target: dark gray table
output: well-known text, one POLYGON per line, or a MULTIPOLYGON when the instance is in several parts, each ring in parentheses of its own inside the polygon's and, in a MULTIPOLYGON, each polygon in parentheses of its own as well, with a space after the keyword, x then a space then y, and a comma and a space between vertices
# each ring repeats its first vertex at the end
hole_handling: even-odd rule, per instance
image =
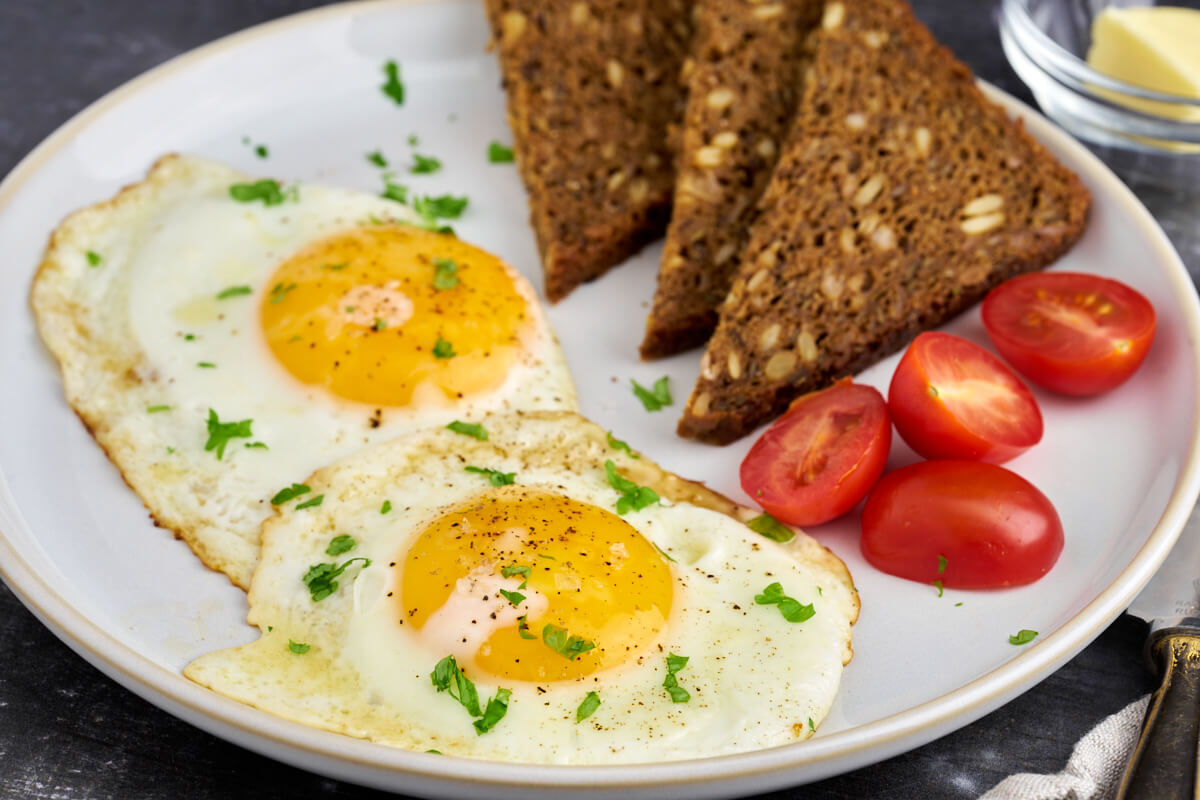
MULTIPOLYGON (((285 798, 384 797, 379 793, 321 778, 268 760, 189 727, 111 682, 52 636, 0 584, 0 797, 74 800, 85 798, 285 798)), ((0 5, 0 175, 7 174, 26 153, 74 113, 123 82, 178 53, 244 27, 319 4, 314 0, 172 0, 163 3, 134 0, 1 0, 0 5)), ((1011 772, 1061 770, 1076 740, 1101 719, 1152 688, 1140 658, 1146 626, 1123 616, 1068 665, 1005 707, 954 734, 889 761, 807 787, 776 793, 775 798, 975 798, 1011 772)), ((915 0, 917 13, 977 74, 1029 102, 1031 97, 1004 60, 993 22, 995 1, 915 0)), ((1200 235, 1196 206, 1167 191, 1134 186, 1182 251, 1194 278, 1200 273, 1200 235)))

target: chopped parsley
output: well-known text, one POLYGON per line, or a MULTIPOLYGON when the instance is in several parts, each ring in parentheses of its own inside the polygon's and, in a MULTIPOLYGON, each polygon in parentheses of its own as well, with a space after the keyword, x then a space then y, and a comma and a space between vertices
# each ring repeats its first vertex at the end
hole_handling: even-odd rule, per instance
POLYGON ((326 270, 335 271, 339 271, 344 269, 348 266, 348 262, 344 262, 339 264, 327 264, 322 266, 321 269, 326 270))
POLYGON ((388 168, 388 162, 382 152, 378 150, 367 154, 366 159, 375 166, 381 168, 388 168))
POLYGON ((197 337, 193 333, 188 333, 183 335, 184 341, 194 341, 197 337))
POLYGON ((403 185, 395 183, 389 180, 385 180, 384 190, 381 195, 384 198, 389 199, 402 204, 407 204, 408 198, 408 189, 403 185))
POLYGON ((88 250, 85 255, 89 266, 94 267, 99 266, 102 262, 102 257, 96 251, 88 250))
POLYGON ((441 751, 440 751, 436 749, 427 749, 424 753, 442 755, 441 751))
POLYGON ((498 592, 514 606, 519 606, 526 598, 526 596, 517 591, 511 591, 503 589, 499 589, 498 592))
POLYGON ((601 704, 601 700, 597 692, 593 691, 589 691, 585 698, 580 704, 577 709, 576 716, 576 723, 580 722, 589 717, 598 709, 601 704))
POLYGON ((441 219, 458 219, 469 204, 469 199, 464 196, 447 195, 420 197, 414 199, 412 206, 417 213, 430 220, 441 219))
POLYGON ((763 513, 747 522, 747 526, 752 530, 771 540, 782 543, 790 541, 794 536, 794 531, 781 523, 769 514, 763 513))
POLYGON ((604 462, 609 485, 623 495, 617 501, 616 510, 619 515, 623 515, 631 510, 638 511, 660 501, 659 496, 652 488, 640 486, 617 473, 614 462, 609 459, 604 462))
POLYGON ((321 495, 317 495, 310 499, 295 506, 297 510, 321 506, 323 502, 324 496, 322 493, 321 495))
POLYGON ((690 692, 678 685, 676 674, 687 665, 690 657, 680 656, 670 652, 666 658, 667 673, 662 685, 667 691, 674 703, 688 702, 690 698, 690 692))
POLYGON ((336 579, 350 566, 356 562, 362 562, 362 568, 370 567, 371 562, 368 558, 359 557, 350 559, 338 566, 332 563, 321 563, 311 566, 302 578, 302 581, 309 590, 313 602, 319 602, 337 591, 339 585, 336 579))
POLYGON ((634 395, 640 400, 647 411, 657 411, 672 404, 672 398, 670 393, 668 376, 664 376, 656 381, 652 390, 648 390, 635 380, 631 380, 634 395))
POLYGON ((288 648, 293 654, 304 654, 310 651, 310 644, 296 642, 293 640, 289 639, 288 648))
POLYGON ((458 666, 454 656, 447 656, 438 662, 430 676, 432 683, 438 692, 447 692, 464 707, 470 715, 477 718, 473 723, 478 735, 488 732, 505 716, 511 695, 511 689, 499 688, 494 696, 487 701, 486 708, 481 709, 478 692, 475 686, 465 675, 458 666))
POLYGON ((938 597, 941 598, 944 594, 944 589, 943 582, 940 578, 932 582, 932 584, 936 589, 938 593, 938 597))
POLYGON ((938 558, 938 574, 944 574, 948 561, 946 557, 939 555, 938 558))
POLYGON ((757 605, 776 605, 782 615, 788 622, 797 623, 805 621, 814 616, 815 610, 812 604, 804 604, 785 594, 780 583, 776 582, 767 586, 762 593, 755 596, 754 600, 757 605))
POLYGON ((438 158, 430 156, 425 156, 417 153, 413 153, 413 163, 410 167, 409 171, 413 174, 430 174, 438 172, 442 166, 442 162, 438 158))
POLYGON ((355 540, 351 535, 343 534, 335 537, 331 540, 325 551, 327 555, 336 556, 352 550, 357 545, 355 540))
POLYGON ((432 350, 434 357, 440 359, 446 359, 453 358, 456 354, 451 343, 439 336, 432 350))
POLYGON ((517 589, 524 589, 531 574, 531 568, 527 566, 513 564, 509 566, 502 567, 500 571, 503 578, 509 578, 515 575, 519 575, 523 578, 522 582, 517 589))
POLYGON ((250 295, 253 291, 251 287, 247 285, 229 287, 219 292, 215 297, 220 300, 238 296, 250 295))
POLYGON ((1026 629, 1022 629, 1017 634, 1008 636, 1009 644, 1019 646, 1027 644, 1035 639, 1038 635, 1037 631, 1026 629))
POLYGON ((297 283, 291 283, 286 286, 281 283, 274 286, 269 297, 269 303, 276 304, 282 301, 287 295, 291 291, 297 288, 297 283))
POLYGON ((497 487, 514 484, 515 472, 506 473, 494 469, 471 466, 466 466, 465 471, 486 476, 492 486, 497 487))
POLYGON ((253 182, 232 184, 229 189, 230 195, 236 202, 247 203, 261 201, 264 206, 274 206, 283 204, 290 197, 282 189, 280 183, 273 179, 263 179, 253 182))
POLYGON ((379 332, 384 330, 388 327, 386 321, 380 318, 376 318, 372 327, 373 331, 379 332))
POLYGON ((570 661, 574 661, 578 656, 595 648, 595 644, 578 636, 570 635, 566 629, 548 623, 542 630, 542 640, 550 648, 570 661))
POLYGON ((311 491, 310 487, 304 484, 294 483, 292 485, 281 490, 274 495, 270 501, 272 505, 280 505, 298 497, 311 491))
POLYGON ((527 619, 527 615, 518 616, 518 634, 523 639, 531 640, 538 638, 530 630, 527 619))
POLYGON ((488 441, 488 436, 487 432, 481 424, 475 423, 467 423, 456 420, 447 425, 446 428, 457 433, 473 437, 481 441, 488 441))
POLYGON ((514 156, 512 148, 504 145, 497 141, 493 140, 488 145, 487 155, 489 163, 498 164, 512 163, 514 160, 514 156))
POLYGON ((251 429, 252 419, 247 419, 235 422, 221 422, 214 410, 210 408, 208 412, 207 425, 208 438, 204 448, 206 452, 215 451, 218 460, 222 459, 228 442, 234 438, 248 438, 252 436, 251 429))
POLYGON ((173 408, 169 405, 150 405, 152 406, 147 406, 146 411, 148 413, 157 413, 169 411, 173 408))
POLYGON ((610 447, 614 449, 626 452, 631 458, 637 459, 641 457, 632 450, 628 444, 624 441, 616 439, 613 435, 611 431, 607 431, 607 441, 610 447))
POLYGON ((212 362, 203 361, 197 362, 196 366, 199 368, 211 369, 216 367, 216 364, 212 362))
POLYGON ((451 259, 443 258, 434 258, 432 262, 435 270, 433 281, 434 288, 439 291, 451 290, 460 284, 460 280, 457 274, 458 266, 456 262, 451 259))
POLYGON ((269 155, 269 151, 266 145, 260 144, 255 147, 255 152, 257 156, 261 159, 266 159, 269 155))
POLYGON ((398 64, 393 60, 388 60, 384 65, 385 83, 380 87, 383 93, 394 101, 398 105, 403 105, 405 100, 405 88, 400 78, 400 69, 398 64))
POLYGON ((807 720, 809 731, 815 733, 816 727, 812 718, 809 716, 807 720))
POLYGON ((385 500, 382 504, 380 510, 380 514, 385 514, 389 513, 392 509, 392 505, 390 500, 385 500))
POLYGON ((675 559, 669 555, 669 554, 656 544, 654 545, 656 549, 668 562, 677 563, 675 559))
POLYGON ((245 443, 244 447, 248 449, 270 449, 266 443, 259 441, 245 443))
POLYGON ((409 147, 414 147, 418 146, 419 142, 418 136, 414 133, 410 133, 406 140, 409 147))

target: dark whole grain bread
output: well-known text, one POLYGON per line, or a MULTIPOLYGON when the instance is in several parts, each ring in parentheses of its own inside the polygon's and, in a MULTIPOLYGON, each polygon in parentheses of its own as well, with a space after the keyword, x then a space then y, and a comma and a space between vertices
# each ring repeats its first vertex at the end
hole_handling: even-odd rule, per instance
POLYGON ((594 279, 664 233, 674 181, 674 141, 686 99, 679 74, 691 38, 692 0, 485 0, 508 99, 508 115, 518 167, 528 193, 532 223, 543 262, 546 296, 557 302, 583 282, 594 279))
POLYGON ((981 93, 967 68, 937 43, 901 0, 847 0, 828 3, 814 38, 814 58, 796 121, 759 207, 761 212, 702 362, 700 375, 678 427, 680 435, 715 443, 731 442, 784 410, 793 398, 856 372, 900 349, 920 331, 936 327, 981 299, 990 288, 1013 275, 1045 267, 1062 255, 1083 233, 1091 199, 1081 182, 981 93))
POLYGON ((799 101, 804 62, 804 40, 821 15, 822 0, 697 0, 693 48, 683 70, 688 89, 672 215, 663 252, 655 297, 640 352, 644 358, 662 357, 704 344, 717 325, 717 309, 728 291, 756 211, 756 203, 768 181, 799 101))

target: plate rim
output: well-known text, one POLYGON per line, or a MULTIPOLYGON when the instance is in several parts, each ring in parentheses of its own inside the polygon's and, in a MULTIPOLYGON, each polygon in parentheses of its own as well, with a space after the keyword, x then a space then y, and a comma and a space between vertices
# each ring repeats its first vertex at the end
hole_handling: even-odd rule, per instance
MULTIPOLYGON (((240 746, 297 766, 365 785, 396 790, 396 778, 416 779, 421 785, 406 784, 403 789, 442 794, 469 786, 544 791, 623 792, 633 788, 663 792, 686 788, 698 796, 718 796, 738 786, 756 791, 840 774, 912 748, 972 722, 1048 676, 1091 641, 1119 615, 1167 557, 1200 493, 1200 424, 1195 403, 1200 392, 1200 310, 1195 287, 1175 248, 1149 211, 1100 159, 1030 106, 981 80, 986 95, 1022 121, 1033 137, 1073 156, 1090 182, 1121 206, 1122 218, 1142 230, 1155 249, 1155 261, 1163 265, 1168 283, 1178 292, 1195 372, 1193 379, 1193 422, 1187 454, 1164 508, 1149 536, 1119 574, 1079 611, 1034 647, 954 690, 895 714, 809 741, 739 754, 653 764, 603 765, 550 765, 510 763, 429 755, 331 733, 283 719, 202 688, 117 640, 64 598, 0 532, 0 576, 27 609, 72 650, 128 690, 190 724, 240 746), (464 772, 462 763, 476 766, 464 772)), ((0 184, 0 214, 4 214, 20 190, 50 158, 99 118, 142 90, 217 55, 293 28, 356 15, 365 10, 435 4, 442 0, 353 0, 290 14, 237 31, 180 54, 116 87, 72 116, 23 157, 0 184)), ((20 512, 0 471, 0 505, 20 512)))

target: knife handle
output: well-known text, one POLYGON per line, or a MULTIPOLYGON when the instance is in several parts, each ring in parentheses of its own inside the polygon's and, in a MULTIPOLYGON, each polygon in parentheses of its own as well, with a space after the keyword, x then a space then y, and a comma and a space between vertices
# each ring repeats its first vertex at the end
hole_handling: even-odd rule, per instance
POLYGON ((1192 800, 1199 797, 1197 779, 1200 754, 1200 634, 1168 629, 1160 634, 1151 645, 1151 656, 1158 666, 1163 681, 1152 697, 1144 719, 1141 735, 1118 792, 1118 800, 1192 800))

